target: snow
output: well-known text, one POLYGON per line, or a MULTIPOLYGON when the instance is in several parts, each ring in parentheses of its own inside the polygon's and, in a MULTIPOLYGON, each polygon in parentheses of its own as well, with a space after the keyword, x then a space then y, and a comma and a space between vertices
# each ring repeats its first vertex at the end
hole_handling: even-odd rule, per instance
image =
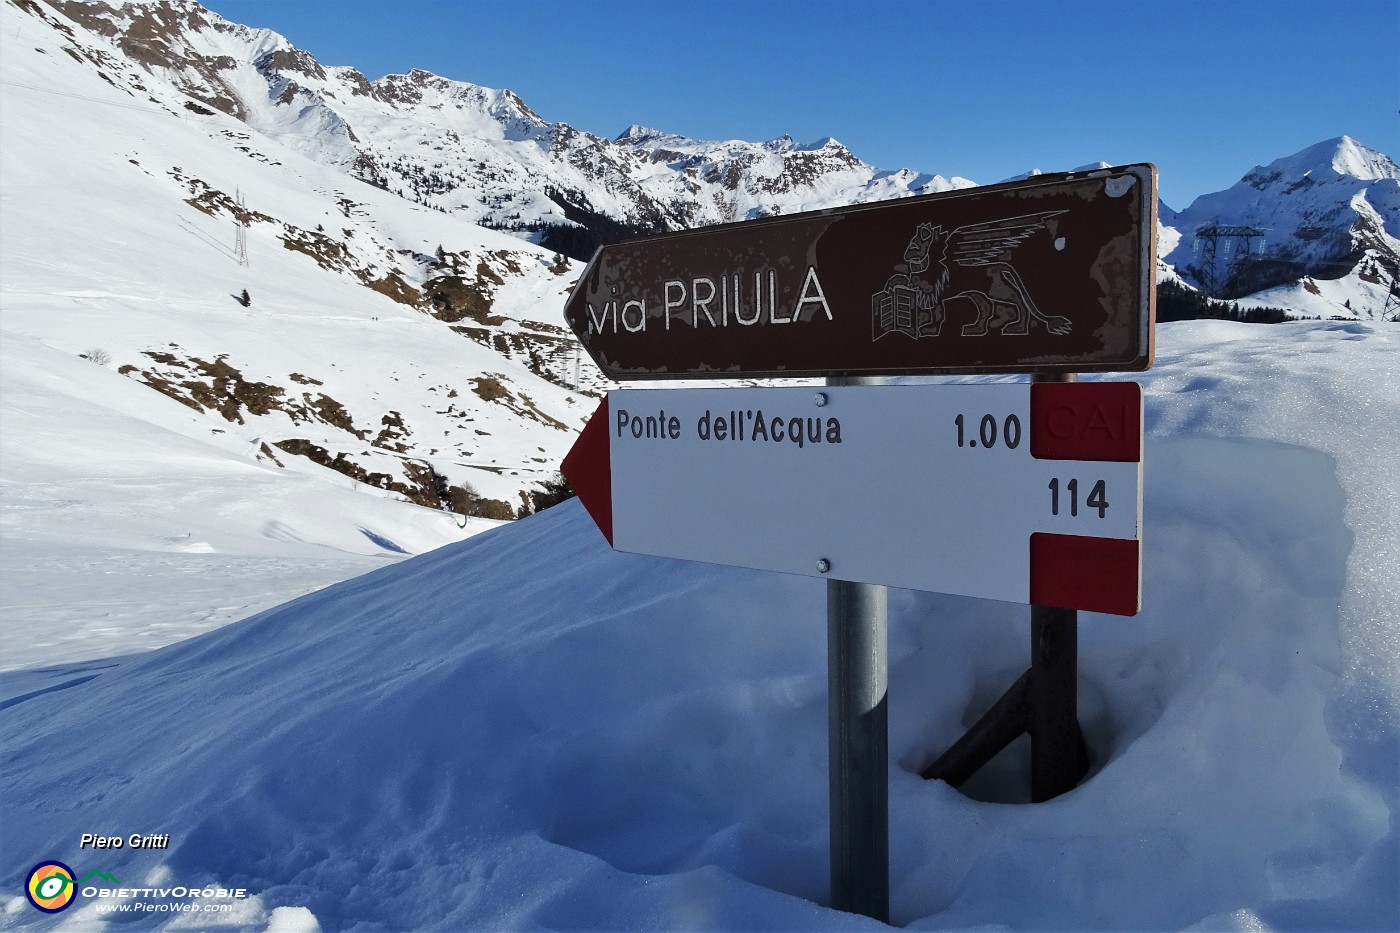
MULTIPOLYGON (((300 157, 225 115, 198 116, 180 106, 178 94, 147 77, 148 94, 129 96, 65 53, 71 41, 7 3, 0 7, 5 145, 0 155, 0 426, 0 611, 6 626, 0 669, 30 666, 58 654, 69 662, 160 647, 404 557, 457 541, 497 523, 430 510, 274 447, 293 437, 359 458, 392 477, 408 463, 432 463, 439 474, 511 505, 535 479, 549 476, 571 443, 569 429, 593 404, 425 314, 284 246, 289 231, 324 228, 372 275, 400 267, 411 283, 438 244, 499 268, 502 280, 492 311, 511 332, 562 331, 557 311, 569 279, 549 272, 550 254, 512 237, 421 208, 300 157), (361 436, 326 421, 239 408, 233 417, 188 407, 120 372, 123 367, 157 370, 152 354, 228 363, 250 381, 277 386, 290 401, 323 394, 341 404, 361 436), (273 217, 248 225, 246 267, 233 254, 234 225, 228 212, 204 213, 186 200, 202 190, 243 193, 250 209, 273 217), (369 444, 387 412, 401 415, 403 451, 369 444), (471 390, 479 378, 494 378, 514 394, 490 403, 471 390), (505 407, 528 402, 542 417, 530 420, 505 407), (94 349, 111 356, 107 366, 80 357, 94 349), (234 299, 244 287, 253 299, 246 309, 234 299)), ((254 32, 250 40, 264 51, 282 47, 274 33, 254 32)))
POLYGON ((342 477, 327 482, 320 468, 284 469, 258 460, 234 432, 208 428, 207 419, 104 367, 8 332, 0 334, 0 372, 4 372, 3 432, 0 436, 0 562, 6 582, 0 597, 6 635, 0 670, 44 663, 56 657, 76 661, 162 646, 411 554, 434 548, 497 524, 474 518, 465 530, 444 513, 412 506, 342 477))
POLYGON ((1335 176, 1347 176, 1367 180, 1400 179, 1400 167, 1382 153, 1370 149, 1346 135, 1319 143, 1300 152, 1290 161, 1303 166, 1323 161, 1335 176))
MULTIPOLYGON (((872 921, 823 908, 827 881, 824 589, 819 581, 611 552, 576 501, 400 562, 166 648, 100 662, 73 663, 57 645, 42 666, 0 675, 0 789, 9 891, 17 890, 24 867, 49 857, 114 874, 124 884, 244 887, 229 929, 874 929, 872 921), (169 851, 77 849, 81 832, 170 832, 169 851)), ((1147 392, 1144 612, 1134 619, 1081 614, 1080 711, 1095 762, 1081 787, 1049 803, 1025 806, 1025 750, 1015 746, 960 792, 916 776, 1028 663, 1025 607, 906 591, 891 592, 891 853, 893 922, 916 929, 1395 929, 1400 917, 1396 895, 1400 658, 1400 493, 1390 468, 1400 450, 1400 330, 1391 325, 1182 323, 1160 327, 1158 366, 1142 378, 1147 392)), ((13 896, 3 910, 16 929, 117 928, 88 897, 54 921, 13 896)), ((177 929, 177 920, 150 914, 151 927, 177 929)))
POLYGON ((1352 270, 1338 279, 1315 279, 1309 276, 1299 282, 1279 286, 1253 294, 1237 302, 1244 307, 1274 307, 1282 309, 1294 316, 1324 319, 1341 318, 1359 318, 1364 311, 1375 317, 1386 305, 1389 292, 1389 283, 1381 284, 1359 274, 1357 270, 1352 270))
MULTIPOLYGON (((825 606, 819 581, 611 552, 576 501, 517 523, 459 522, 301 459, 261 456, 262 444, 292 435, 362 446, 280 412, 232 421, 186 407, 117 372, 172 344, 208 360, 226 353, 253 380, 309 374, 353 412, 403 411, 422 437, 452 435, 440 468, 479 473, 484 492, 505 497, 555 464, 573 435, 460 394, 473 428, 442 417, 448 392, 492 372, 559 421, 575 424, 593 405, 421 314, 281 246, 279 230, 335 225, 353 258, 381 272, 439 244, 521 264, 495 295, 501 335, 556 326, 565 285, 538 249, 356 183, 225 116, 195 117, 162 81, 132 97, 64 53, 67 40, 8 3, 0 7, 5 144, 0 154, 0 427, 0 924, 23 930, 877 929, 873 921, 828 910, 825 606), (50 918, 20 895, 28 867, 52 858, 156 893, 88 897, 50 918), (229 224, 189 205, 194 177, 277 216, 249 227, 250 268, 232 261, 229 224), (169 849, 82 849, 81 834, 169 834, 169 849), (228 913, 183 913, 197 887, 228 913), (136 903, 159 911, 107 915, 107 906, 136 903), (78 355, 95 348, 112 353, 107 366, 78 355), (231 300, 247 284, 253 307, 231 300)), ((1255 325, 1192 321, 1159 327, 1157 367, 1147 374, 1143 611, 1136 619, 1081 615, 1080 714, 1095 760, 1084 784, 1050 803, 1025 805, 1027 751, 1021 741, 959 791, 917 777, 1028 664, 1025 607, 909 591, 891 592, 890 725, 892 920, 915 929, 1400 929, 1400 547, 1400 326, 1356 321, 1255 325)), ((418 74, 408 75, 464 134, 476 127, 522 158, 543 158, 514 96, 418 74)), ((1333 166, 1353 210, 1388 238, 1400 196, 1388 160, 1343 137, 1307 155, 1302 174, 1333 166)), ((348 70, 328 79, 357 125, 383 130, 385 151, 409 151, 431 131, 346 92, 348 70)), ((277 110, 268 102, 256 125, 301 133, 306 152, 333 163, 340 137, 329 110, 277 110)), ((898 171, 869 180, 867 193, 963 186, 967 181, 898 171)), ((275 33, 206 32, 228 54, 291 48, 275 33)), ((1320 315, 1371 284, 1359 275, 1313 283, 1320 315)), ((847 195, 869 166, 778 204, 787 210, 847 195)), ((728 145, 679 140, 710 160, 728 145)), ((464 155, 506 165, 485 143, 464 155)), ((105 62, 121 87, 140 76, 105 62)))

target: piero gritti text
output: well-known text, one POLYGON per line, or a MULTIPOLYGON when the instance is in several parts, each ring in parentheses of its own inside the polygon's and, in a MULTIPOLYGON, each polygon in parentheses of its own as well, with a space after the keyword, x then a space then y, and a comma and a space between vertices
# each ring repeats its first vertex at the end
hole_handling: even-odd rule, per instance
POLYGON ((147 834, 133 833, 126 837, 85 833, 80 837, 80 849, 154 849, 163 850, 169 848, 170 834, 147 834))

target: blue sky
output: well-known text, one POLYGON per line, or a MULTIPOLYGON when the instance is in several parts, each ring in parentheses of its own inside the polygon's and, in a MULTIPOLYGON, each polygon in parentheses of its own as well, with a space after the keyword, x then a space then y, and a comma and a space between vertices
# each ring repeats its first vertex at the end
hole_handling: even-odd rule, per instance
POLYGON ((1165 203, 1180 210, 1198 195, 1228 187, 1253 167, 1343 134, 1400 159, 1400 0, 965 0, 961 2, 724 0, 688 3, 635 0, 206 0, 205 5, 232 21, 274 29, 325 64, 353 65, 372 79, 416 67, 475 84, 513 89, 542 117, 611 138, 634 122, 701 139, 767 140, 786 133, 803 143, 833 135, 866 162, 888 170, 903 167, 990 183, 1033 169, 1064 170, 1092 162, 1155 162, 1165 203))

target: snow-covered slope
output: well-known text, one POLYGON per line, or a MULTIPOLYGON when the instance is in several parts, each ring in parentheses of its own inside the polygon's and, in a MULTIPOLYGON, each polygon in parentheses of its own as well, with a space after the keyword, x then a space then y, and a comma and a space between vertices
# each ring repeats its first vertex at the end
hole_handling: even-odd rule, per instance
POLYGON ((31 662, 30 647, 59 638, 74 643, 137 609, 125 584, 110 588, 93 562, 85 579, 44 549, 57 541, 109 548, 124 576, 159 575, 170 600, 147 624, 157 645, 400 556, 436 547, 515 514, 527 492, 553 475, 600 380, 558 318, 574 267, 521 240, 409 202, 300 155, 140 71, 116 47, 40 4, 0 3, 0 214, 1 423, 4 429, 0 508, 6 581, 41 575, 59 565, 75 584, 66 607, 35 602, 18 586, 3 587, 7 668, 31 662), (250 562, 249 591, 223 606, 183 583, 221 560, 250 562), (276 561, 306 560, 304 580, 276 561), (60 636, 52 625, 66 612, 69 631, 60 636))
MULTIPOLYGON (((5 924, 30 929, 146 929, 414 929, 877 930, 873 921, 828 910, 824 588, 820 581, 613 553, 575 501, 142 657, 0 675, 0 799, 5 924), (46 858, 111 876, 54 919, 33 910, 19 893, 27 868, 46 858), (166 850, 82 850, 83 833, 170 834, 166 850), (187 889, 209 890, 230 914, 180 915, 187 889), (104 908, 148 904, 149 913, 110 917, 104 908)), ((1144 612, 1135 619, 1081 614, 1080 709, 1095 761, 1083 785, 1050 803, 1024 807, 1025 755, 1018 747, 961 793, 916 776, 1026 666, 1029 642, 1025 607, 901 591, 892 593, 890 659, 892 921, 915 929, 1236 930, 1392 930, 1400 926, 1396 816, 1400 803, 1400 604, 1400 492, 1392 468, 1400 449, 1400 389, 1395 326, 1317 323, 1264 326, 1189 322, 1162 327, 1157 368, 1146 376, 1144 612)))
POLYGON ((570 280, 570 266, 519 240, 407 202, 279 147, 227 116, 176 109, 169 88, 142 102, 102 78, 76 48, 91 52, 101 40, 84 33, 79 47, 61 18, 28 15, 6 3, 3 64, 6 141, 3 156, 5 329, 73 354, 99 348, 113 369, 207 415, 208 431, 235 433, 265 463, 311 459, 428 506, 461 505, 469 486, 502 505, 476 510, 500 518, 519 504, 518 492, 555 468, 580 418, 574 346, 557 319, 570 280), (237 248, 240 221, 245 225, 246 265, 237 248))
POLYGON ((0 628, 0 670, 31 666, 62 657, 73 661, 164 646, 412 553, 420 553, 497 524, 483 519, 462 519, 410 504, 289 456, 282 467, 258 455, 259 444, 115 372, 6 327, 0 335, 3 394, 0 403, 0 628))

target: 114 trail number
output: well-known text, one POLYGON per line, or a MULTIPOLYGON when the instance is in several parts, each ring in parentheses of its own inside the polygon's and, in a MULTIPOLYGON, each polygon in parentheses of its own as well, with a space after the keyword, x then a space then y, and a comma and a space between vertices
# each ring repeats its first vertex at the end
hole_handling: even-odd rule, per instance
MULTIPOLYGON (((1100 478, 1093 486, 1084 502, 1085 506, 1090 509, 1097 509, 1099 518, 1104 518, 1109 505, 1106 495, 1106 482, 1100 478)), ((1077 478, 1068 480, 1064 485, 1065 496, 1068 501, 1069 514, 1073 517, 1077 517, 1079 513, 1079 482, 1077 478)), ((1061 482, 1059 478, 1052 478, 1048 486, 1051 496, 1051 515, 1059 516, 1061 506, 1061 482)))

